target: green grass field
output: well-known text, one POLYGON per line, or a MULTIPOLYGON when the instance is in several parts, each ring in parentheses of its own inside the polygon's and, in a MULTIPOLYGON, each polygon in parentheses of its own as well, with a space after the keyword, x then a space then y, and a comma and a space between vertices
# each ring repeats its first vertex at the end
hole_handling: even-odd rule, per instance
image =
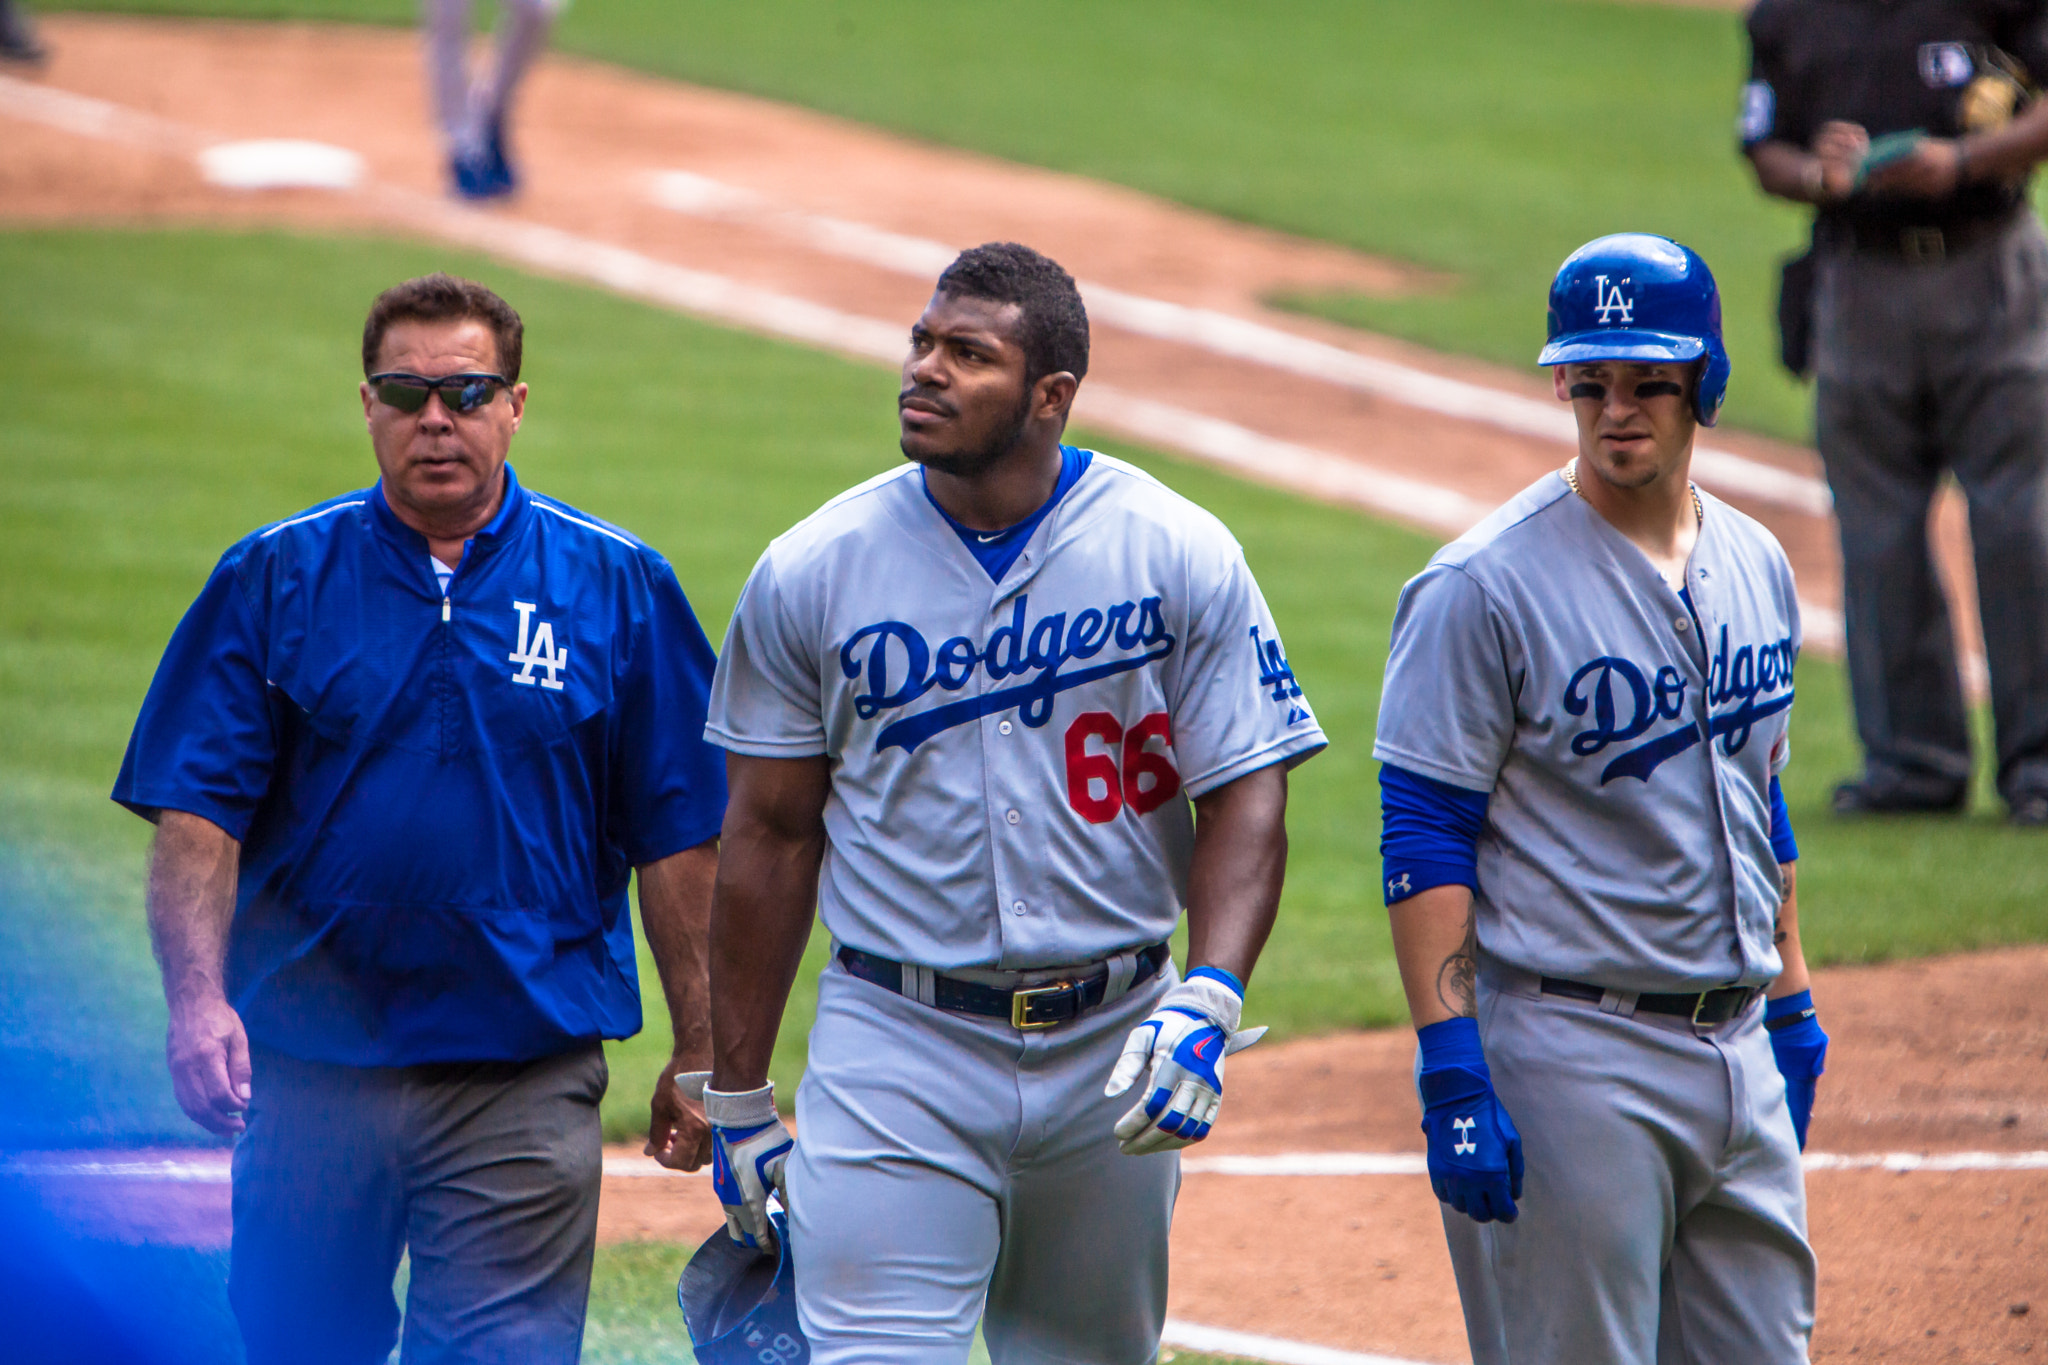
MULTIPOLYGON (((106 1140, 195 1135, 171 1107, 157 1052, 162 1015, 139 914, 145 826, 105 800, 134 712, 170 630, 220 551, 247 530, 372 476, 353 387, 361 309, 383 283, 439 265, 473 272, 502 286, 527 314, 532 402, 514 457, 530 484, 635 528, 671 558, 714 639, 760 546, 836 490, 897 460, 887 373, 700 324, 605 295, 413 244, 199 233, 35 232, 0 234, 0 364, 16 381, 0 429, 8 470, 0 495, 0 755, 0 878, 11 912, 0 917, 0 1022, 15 1041, 36 1033, 26 987, 68 973, 97 984, 95 1008, 43 1040, 77 1074, 114 1066, 120 1086, 80 1086, 80 1131, 106 1140)), ((1144 452, 1119 449, 1223 516, 1240 536, 1286 631, 1290 656, 1332 739, 1331 750, 1297 772, 1290 815, 1293 851, 1281 924, 1252 988, 1251 1015, 1287 1034, 1399 1021, 1403 1010, 1376 891, 1377 795, 1369 744, 1394 593, 1432 550, 1428 538, 1144 452)), ((1998 824, 1987 802, 1970 822, 1843 825, 1820 814, 1829 782, 1854 766, 1838 666, 1805 659, 1788 792, 1801 833, 1808 947, 1818 961, 1863 961, 2048 937, 2037 843, 1998 824)), ((642 1127, 647 1086, 666 1049, 658 992, 647 990, 650 1030, 617 1047, 607 1129, 621 1137, 642 1127)), ((786 1094, 800 1069, 808 992, 800 989, 776 1068, 786 1094)))
MULTIPOLYGON (((1805 393, 1777 368, 1773 321, 1776 262, 1803 240, 1802 212, 1763 200, 1734 146, 1733 121, 1747 57, 1737 14, 1709 9, 1579 0, 1301 0, 1252 7, 1227 0, 1043 0, 1029 14, 985 0, 933 7, 904 0, 781 0, 742 7, 711 0, 578 0, 558 29, 562 48, 663 74, 785 99, 926 139, 1119 182, 1235 218, 1411 261, 1457 277, 1452 289, 1412 298, 1306 297, 1287 302, 1346 322, 1514 365, 1529 365, 1542 339, 1545 288, 1558 262, 1575 246, 1606 231, 1649 230, 1675 236, 1702 251, 1722 281, 1735 378, 1727 410, 1730 423, 1802 440, 1809 430, 1805 393)), ((85 0, 73 8, 414 22, 413 0, 85 0)))
MULTIPOLYGON (((173 1105, 161 1061, 163 1010, 141 923, 140 886, 146 827, 104 797, 163 641, 220 551, 247 530, 371 476, 354 393, 356 336, 365 302, 389 281, 441 265, 483 277, 510 295, 528 318, 531 404, 514 456, 529 483, 635 528, 670 556, 714 637, 759 546, 835 490, 894 461, 891 376, 421 245, 269 235, 53 231, 0 233, 0 365, 14 380, 0 423, 0 696, 0 994, 0 1083, 16 1101, 0 1120, 0 1146, 200 1140, 173 1105)), ((1429 539, 1144 452, 1121 450, 1222 515, 1239 534, 1286 630, 1290 655, 1334 743, 1294 781, 1291 872, 1280 926, 1252 988, 1249 1016, 1292 1034, 1399 1020, 1403 1013, 1376 891, 1376 797, 1369 740, 1394 592, 1431 552, 1429 539)), ((1806 935, 1816 961, 1864 960, 2048 937, 2036 843, 1995 823, 1836 825, 1818 814, 1827 782, 1852 760, 1838 667, 1804 660, 1789 797, 1801 826, 1806 935)), ((607 1248, 592 1293, 591 1361, 680 1359, 681 1323, 668 1304, 682 1247, 607 1248)), ((644 1127, 645 1096, 666 1052, 659 994, 647 989, 650 1030, 614 1047, 606 1131, 622 1138, 644 1127)), ((774 1070, 787 1095, 800 1074, 809 985, 799 986, 774 1070)), ((164 1283, 219 1283, 213 1262, 198 1252, 137 1262, 164 1283)), ((196 1332, 225 1323, 219 1299, 186 1296, 196 1332)))
MULTIPOLYGON (((13 380, 0 422, 0 935, 0 1150, 13 1143, 201 1141, 172 1102, 161 1062, 163 1011, 139 909, 146 827, 105 800, 128 728, 166 636, 221 549, 248 529, 372 476, 354 397, 354 339, 368 297, 395 278, 444 265, 493 281, 527 314, 534 403, 514 457, 531 484, 633 527, 669 555, 715 639, 751 560, 769 536, 848 483, 896 461, 887 375, 418 244, 198 233, 0 232, 0 363, 13 380)), ((1029 15, 981 0, 935 9, 891 1, 797 0, 747 7, 688 0, 578 0, 560 32, 564 48, 671 75, 796 101, 920 137, 1118 181, 1234 217, 1409 260, 1455 276, 1451 289, 1410 299, 1301 298, 1287 304, 1456 351, 1522 364, 1540 339, 1542 290, 1558 258, 1584 238, 1622 226, 1668 231, 1705 251, 1723 280, 1737 374, 1729 420, 1788 437, 1806 433, 1804 396, 1773 367, 1768 315, 1774 260, 1799 240, 1798 214, 1761 202, 1732 151, 1729 131, 1742 62, 1737 20, 1724 13, 1559 0, 1321 0, 1278 5, 1048 0, 1029 15)), ((1253 985, 1248 1015, 1290 1035, 1400 1020, 1402 1010, 1378 899, 1371 729, 1394 592, 1431 552, 1428 538, 1109 443, 1225 517, 1247 546, 1333 745, 1294 782, 1292 864, 1281 924, 1253 985)), ((1986 793, 1969 821, 1838 824, 1823 814, 1827 786, 1855 764, 1840 668, 1803 660, 1788 794, 1800 832, 1806 941, 1816 962, 1869 961, 2048 938, 2039 842, 2001 827, 1986 793)), ((638 1244, 599 1251, 585 1358, 602 1365, 689 1359, 672 1288, 687 1248, 638 1244)), ((232 1361, 217 1253, 134 1252, 133 1277, 186 1329, 192 1360, 232 1361)), ((414 22, 412 0, 89 0, 81 8, 414 22)), ((607 1133, 625 1138, 644 1126, 646 1091, 666 1051, 660 997, 643 960, 649 1030, 613 1047, 607 1133)), ((786 1096, 801 1070, 809 988, 800 984, 774 1069, 786 1096)))

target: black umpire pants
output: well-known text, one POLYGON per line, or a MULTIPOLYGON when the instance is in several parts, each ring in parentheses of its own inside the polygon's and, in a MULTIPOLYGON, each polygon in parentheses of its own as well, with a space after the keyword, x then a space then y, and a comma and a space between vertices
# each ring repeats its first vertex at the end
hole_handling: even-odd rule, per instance
POLYGON ((401 1359, 407 1365, 447 1362, 575 1363, 580 1353, 594 1245, 602 1161, 599 1107, 608 1079, 602 1048, 594 1043, 541 1061, 360 1068, 306 1062, 264 1049, 254 1050, 251 1107, 233 1157, 233 1231, 229 1292, 251 1365, 382 1365, 400 1334, 393 1285, 402 1250, 412 1258, 401 1359))
POLYGON ((2007 800, 2048 788, 2048 416, 2048 242, 2032 212, 2022 212, 2004 229, 1934 263, 1844 251, 1821 258, 1816 315, 1817 437, 1840 523, 1847 650, 1858 733, 1872 775, 1896 775, 1922 788, 1961 787, 1971 772, 1968 720, 1947 609, 1930 554, 1927 513, 1944 474, 1953 474, 1966 496, 1996 733, 1998 788, 2007 800))

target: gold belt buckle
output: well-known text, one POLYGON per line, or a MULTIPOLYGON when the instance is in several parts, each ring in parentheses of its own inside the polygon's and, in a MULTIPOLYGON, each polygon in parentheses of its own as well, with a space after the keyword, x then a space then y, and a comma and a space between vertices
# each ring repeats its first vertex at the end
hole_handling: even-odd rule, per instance
MULTIPOLYGON (((1730 986, 1701 992, 1696 1001, 1692 1016, 1692 1023, 1696 1026, 1714 1027, 1735 1017, 1739 1010, 1732 1011, 1719 1020, 1711 1023, 1703 1020, 1701 1016, 1707 1005, 1709 997, 1732 991, 1739 991, 1744 988, 1730 986)), ((1744 998, 1745 1007, 1752 996, 1744 998)))
POLYGON ((1012 993, 1011 1020, 1013 1027, 1021 1031, 1033 1031, 1051 1028, 1064 1021, 1056 1019, 1037 1021, 1028 1019, 1030 1002, 1037 998, 1072 990, 1075 983, 1068 981, 1063 981, 1030 988, 1019 988, 1012 993))

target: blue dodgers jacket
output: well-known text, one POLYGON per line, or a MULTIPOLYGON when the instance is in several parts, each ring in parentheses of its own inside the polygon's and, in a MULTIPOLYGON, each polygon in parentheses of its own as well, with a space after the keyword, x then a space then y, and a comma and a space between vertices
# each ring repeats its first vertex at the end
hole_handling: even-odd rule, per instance
POLYGON ((169 808, 203 816, 243 842, 226 969, 227 992, 254 1042, 303 1059, 367 1066, 538 1058, 590 1039, 630 1036, 642 1024, 627 894, 632 869, 715 837, 726 801, 722 755, 701 739, 715 656, 665 559, 628 533, 521 488, 508 465, 502 510, 470 543, 444 597, 423 538, 395 518, 378 486, 342 496, 250 535, 227 552, 170 640, 137 722, 112 796, 148 819, 169 808))

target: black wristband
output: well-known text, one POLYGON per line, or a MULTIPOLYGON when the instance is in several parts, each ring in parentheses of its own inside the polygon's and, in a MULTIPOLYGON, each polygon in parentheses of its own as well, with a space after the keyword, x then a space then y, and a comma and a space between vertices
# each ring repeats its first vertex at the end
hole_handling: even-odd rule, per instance
POLYGON ((1765 1021, 1767 1031, 1776 1032, 1817 1017, 1817 1010, 1810 1007, 1801 1011, 1765 1021))

